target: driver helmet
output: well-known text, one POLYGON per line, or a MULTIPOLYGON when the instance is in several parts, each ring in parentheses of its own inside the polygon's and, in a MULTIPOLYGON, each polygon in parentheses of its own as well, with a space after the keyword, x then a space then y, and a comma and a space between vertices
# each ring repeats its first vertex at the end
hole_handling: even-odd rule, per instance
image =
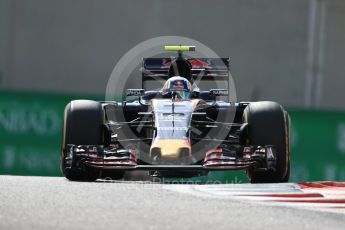
POLYGON ((185 78, 180 76, 176 76, 168 79, 165 83, 162 90, 164 92, 162 93, 176 92, 176 94, 177 98, 185 100, 189 99, 192 91, 192 86, 190 82, 185 78))

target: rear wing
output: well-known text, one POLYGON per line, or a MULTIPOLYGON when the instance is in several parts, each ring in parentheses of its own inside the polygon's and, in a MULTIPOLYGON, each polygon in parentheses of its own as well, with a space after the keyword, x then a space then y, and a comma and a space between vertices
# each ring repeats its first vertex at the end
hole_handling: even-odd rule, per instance
MULTIPOLYGON (((192 71, 192 77, 194 80, 198 78, 202 80, 202 79, 215 80, 221 80, 219 79, 228 80, 229 78, 229 58, 191 58, 186 60, 192 65, 191 73, 192 71)), ((142 66, 142 81, 158 79, 163 80, 167 80, 169 77, 169 69, 173 60, 175 59, 169 58, 144 58, 142 66)))

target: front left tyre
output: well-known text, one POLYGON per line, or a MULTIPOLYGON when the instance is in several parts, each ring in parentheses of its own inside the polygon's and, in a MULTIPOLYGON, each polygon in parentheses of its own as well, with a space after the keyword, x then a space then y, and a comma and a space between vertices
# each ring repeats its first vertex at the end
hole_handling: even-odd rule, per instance
POLYGON ((260 102, 253 102, 248 105, 244 111, 243 116, 243 121, 249 125, 247 144, 258 146, 273 145, 276 150, 276 171, 264 171, 266 172, 256 171, 254 167, 247 170, 247 174, 252 184, 253 183, 279 183, 288 182, 290 173, 290 118, 287 112, 283 108, 282 106, 275 102, 265 101, 260 102))

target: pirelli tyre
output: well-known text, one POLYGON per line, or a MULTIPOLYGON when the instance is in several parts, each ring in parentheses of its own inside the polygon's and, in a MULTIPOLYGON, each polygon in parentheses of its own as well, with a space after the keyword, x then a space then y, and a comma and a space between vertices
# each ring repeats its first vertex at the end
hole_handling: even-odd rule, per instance
MULTIPOLYGON (((85 168, 81 169, 69 168, 65 166, 65 151, 67 144, 86 145, 102 145, 104 137, 103 136, 104 132, 103 128, 104 118, 104 114, 102 106, 99 102, 88 100, 75 100, 66 105, 64 116, 64 120, 62 144, 61 163, 61 168, 62 172, 67 179, 74 181, 93 181, 101 177, 101 173, 99 170, 95 170, 91 168, 85 168)), ((124 175, 121 172, 121 176, 117 175, 118 178, 124 175)))
POLYGON ((251 183, 271 183, 286 182, 289 180, 290 170, 290 119, 288 113, 284 110, 282 106, 275 102, 265 101, 261 102, 253 102, 248 105, 244 111, 243 116, 244 122, 248 123, 247 144, 252 145, 274 145, 276 150, 276 171, 256 171, 255 168, 251 168, 246 171, 251 183))

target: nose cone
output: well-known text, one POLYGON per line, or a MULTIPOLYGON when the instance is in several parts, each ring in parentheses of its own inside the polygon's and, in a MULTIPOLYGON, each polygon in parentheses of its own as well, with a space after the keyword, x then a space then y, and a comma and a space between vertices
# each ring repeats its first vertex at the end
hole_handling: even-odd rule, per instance
POLYGON ((163 160, 177 160, 183 157, 191 156, 191 146, 189 141, 185 140, 155 140, 150 149, 150 156, 153 157, 158 154, 160 155, 159 157, 163 160))

